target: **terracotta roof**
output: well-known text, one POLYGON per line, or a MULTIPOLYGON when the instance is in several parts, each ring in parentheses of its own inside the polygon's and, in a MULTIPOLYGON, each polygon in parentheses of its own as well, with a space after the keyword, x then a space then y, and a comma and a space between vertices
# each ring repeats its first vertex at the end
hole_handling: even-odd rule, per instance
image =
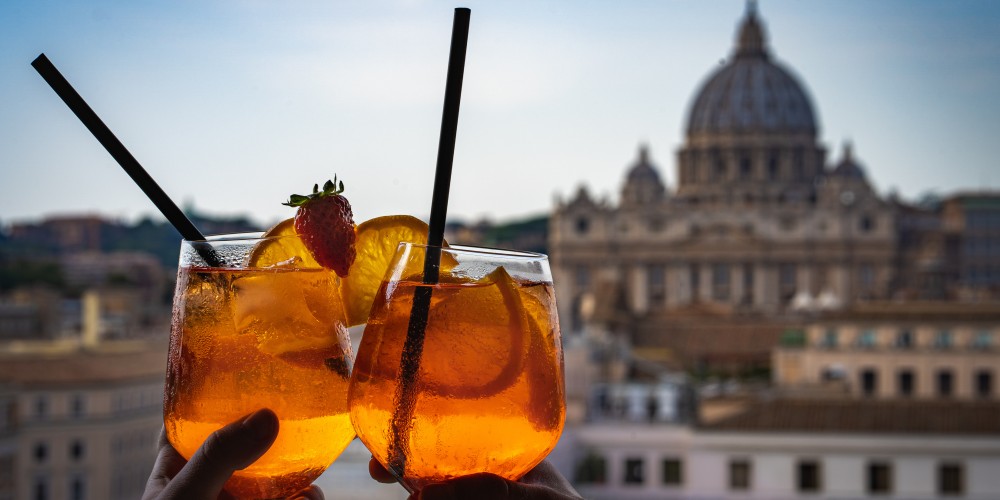
POLYGON ((856 433, 903 434, 1000 435, 1000 402, 893 400, 870 401, 848 400, 776 400, 752 403, 744 412, 699 427, 708 431, 776 432, 856 433))
POLYGON ((165 377, 167 346, 133 344, 125 348, 115 348, 79 349, 59 351, 7 352, 0 353, 0 385, 36 386, 102 384, 141 378, 165 377))

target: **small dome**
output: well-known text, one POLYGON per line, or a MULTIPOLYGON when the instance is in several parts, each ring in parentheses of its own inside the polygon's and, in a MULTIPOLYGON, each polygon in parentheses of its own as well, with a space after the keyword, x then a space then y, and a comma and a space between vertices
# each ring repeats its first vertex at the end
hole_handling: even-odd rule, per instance
POLYGON ((693 101, 688 123, 688 134, 728 132, 757 132, 761 131, 804 132, 815 134, 817 127, 812 106, 803 86, 784 68, 771 60, 763 28, 757 16, 754 4, 750 3, 739 32, 737 44, 730 62, 711 75, 693 101))
POLYGON ((648 146, 642 145, 639 150, 639 156, 635 164, 629 170, 626 177, 626 183, 633 183, 663 185, 660 177, 654 166, 650 163, 649 159, 648 146))
POLYGON ((656 202, 663 199, 666 189, 656 169, 650 162, 648 148, 645 144, 640 146, 638 159, 628 171, 625 184, 622 191, 622 203, 626 205, 642 205, 656 202))
POLYGON ((865 179, 865 175, 864 170, 861 165, 856 162, 853 157, 852 147, 849 142, 844 144, 843 149, 842 158, 839 163, 835 166, 830 175, 843 178, 865 179))

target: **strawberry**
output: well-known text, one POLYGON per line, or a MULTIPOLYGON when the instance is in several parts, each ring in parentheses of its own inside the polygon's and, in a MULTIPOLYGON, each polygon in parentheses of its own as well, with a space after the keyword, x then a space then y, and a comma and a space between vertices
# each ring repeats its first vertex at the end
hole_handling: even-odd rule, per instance
POLYGON ((284 205, 298 207, 294 220, 294 225, 296 232, 317 262, 324 267, 333 270, 341 277, 345 277, 356 256, 355 245, 355 233, 352 210, 349 201, 341 194, 345 188, 342 181, 338 183, 335 176, 333 181, 327 180, 321 192, 318 185, 314 185, 313 193, 307 196, 293 194, 284 205))

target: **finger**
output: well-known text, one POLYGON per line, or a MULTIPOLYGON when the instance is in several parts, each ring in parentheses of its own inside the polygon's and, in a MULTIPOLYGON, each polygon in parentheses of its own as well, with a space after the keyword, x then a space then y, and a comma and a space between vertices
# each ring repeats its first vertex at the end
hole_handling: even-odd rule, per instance
POLYGON ((566 495, 546 486, 526 484, 510 481, 495 475, 486 473, 479 473, 454 479, 444 483, 437 483, 429 485, 423 488, 415 498, 422 500, 453 500, 473 498, 480 500, 570 500, 576 497, 566 495))
POLYGON ((250 465, 266 452, 278 434, 278 423, 276 415, 271 410, 263 409, 253 413, 243 420, 234 422, 211 434, 166 488, 163 493, 170 493, 174 498, 215 499, 232 473, 250 465))
POLYGON ((369 472, 371 477, 375 480, 381 483, 393 483, 397 482, 396 478, 386 470, 384 466, 373 457, 369 460, 369 472))
POLYGON ((326 500, 322 491, 318 486, 314 485, 310 485, 310 486, 300 491, 291 497, 289 498, 292 500, 326 500))
POLYGON ((179 472, 186 463, 182 456, 173 448, 167 439, 165 429, 161 428, 161 430, 158 441, 158 453, 154 464, 146 485, 144 499, 150 494, 154 495, 164 489, 172 478, 179 472))
POLYGON ((543 460, 520 479, 519 483, 532 484, 550 487, 557 491, 576 496, 580 496, 579 495, 568 480, 547 460, 543 460))

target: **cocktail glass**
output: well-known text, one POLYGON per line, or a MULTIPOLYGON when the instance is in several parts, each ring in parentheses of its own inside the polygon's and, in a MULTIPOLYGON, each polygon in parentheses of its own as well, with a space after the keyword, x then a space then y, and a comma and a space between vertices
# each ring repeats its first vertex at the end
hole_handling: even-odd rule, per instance
POLYGON ((235 473, 224 488, 239 498, 282 498, 308 485, 328 467, 355 436, 346 407, 349 376, 353 360, 336 273, 295 257, 277 263, 267 260, 284 247, 302 246, 294 235, 265 237, 257 233, 214 237, 205 242, 182 242, 174 305, 164 403, 164 421, 168 440, 188 460, 210 433, 243 416, 265 407, 274 411, 279 419, 279 434, 270 449, 252 465, 235 473), (219 262, 205 263, 206 255, 219 262))
POLYGON ((360 438, 376 458, 412 492, 427 484, 478 472, 488 472, 516 480, 545 458, 557 443, 564 424, 565 406, 561 341, 549 264, 544 254, 456 246, 433 249, 441 252, 440 275, 436 284, 424 284, 422 275, 427 246, 401 243, 375 299, 361 342, 349 390, 351 420, 360 438), (415 294, 420 287, 432 290, 416 375, 407 381, 401 370, 415 294))

